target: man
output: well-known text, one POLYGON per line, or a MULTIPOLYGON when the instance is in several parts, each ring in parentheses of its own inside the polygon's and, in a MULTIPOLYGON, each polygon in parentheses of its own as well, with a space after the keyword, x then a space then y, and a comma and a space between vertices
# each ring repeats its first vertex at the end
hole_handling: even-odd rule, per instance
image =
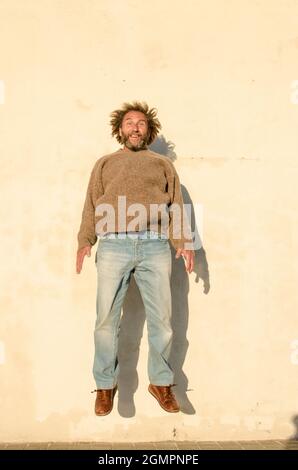
POLYGON ((84 256, 91 256, 91 248, 99 237, 96 255, 97 277, 97 315, 94 333, 95 349, 93 372, 96 388, 95 414, 101 417, 111 412, 117 387, 118 367, 117 354, 119 329, 122 306, 132 272, 140 291, 145 309, 148 328, 149 353, 148 358, 149 392, 155 397, 162 408, 168 412, 179 412, 179 406, 171 389, 173 385, 173 370, 168 362, 172 340, 171 315, 171 296, 170 283, 172 258, 169 240, 176 251, 176 259, 183 255, 186 272, 191 273, 194 265, 194 255, 191 232, 185 216, 179 178, 174 166, 168 158, 147 149, 156 137, 161 127, 154 108, 150 110, 146 103, 135 102, 123 104, 122 108, 111 113, 112 134, 122 144, 122 148, 97 160, 91 173, 86 196, 78 238, 78 246, 76 267, 77 273, 81 272, 84 256))

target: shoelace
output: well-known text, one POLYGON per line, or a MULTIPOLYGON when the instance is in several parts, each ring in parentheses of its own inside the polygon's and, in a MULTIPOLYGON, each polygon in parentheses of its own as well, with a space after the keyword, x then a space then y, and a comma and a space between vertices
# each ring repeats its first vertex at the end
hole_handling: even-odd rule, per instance
POLYGON ((169 398, 171 399, 174 398, 172 391, 172 389, 170 389, 178 384, 171 384, 173 385, 166 386, 165 389, 165 397, 166 399, 169 398))
POLYGON ((112 389, 96 389, 92 391, 91 392, 91 393, 100 392, 102 393, 100 394, 104 394, 104 392, 108 392, 112 389))
POLYGON ((106 402, 108 400, 113 399, 113 394, 112 397, 109 393, 108 394, 109 390, 101 389, 96 389, 90 393, 99 392, 97 396, 97 400, 99 400, 101 402, 106 402))

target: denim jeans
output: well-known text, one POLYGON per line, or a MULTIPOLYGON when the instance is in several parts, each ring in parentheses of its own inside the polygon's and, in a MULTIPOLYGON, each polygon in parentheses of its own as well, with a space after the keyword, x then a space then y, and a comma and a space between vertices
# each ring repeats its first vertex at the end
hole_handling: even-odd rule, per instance
POLYGON ((157 385, 169 385, 173 383, 173 372, 168 362, 172 341, 171 312, 171 293, 170 282, 172 262, 169 240, 149 231, 130 233, 110 234, 99 239, 96 256, 97 278, 96 320, 94 334, 95 349, 93 373, 97 388, 106 389, 116 386, 119 369, 117 357, 118 343, 122 305, 129 285, 131 274, 133 273, 143 301, 146 315, 149 347, 148 364, 148 374, 150 383, 157 385))

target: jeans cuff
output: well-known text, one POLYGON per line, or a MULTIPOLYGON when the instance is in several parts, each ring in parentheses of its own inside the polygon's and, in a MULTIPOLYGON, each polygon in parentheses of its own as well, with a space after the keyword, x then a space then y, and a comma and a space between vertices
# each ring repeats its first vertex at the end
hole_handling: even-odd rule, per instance
POLYGON ((102 383, 97 383, 96 385, 97 389, 112 389, 118 384, 116 383, 106 383, 100 382, 102 383))

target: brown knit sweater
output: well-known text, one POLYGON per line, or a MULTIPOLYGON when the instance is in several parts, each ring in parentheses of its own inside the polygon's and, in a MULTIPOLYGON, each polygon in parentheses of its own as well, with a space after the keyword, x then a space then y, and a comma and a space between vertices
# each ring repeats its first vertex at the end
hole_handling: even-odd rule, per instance
POLYGON ((172 245, 176 249, 180 248, 191 249, 192 238, 189 224, 185 210, 183 215, 183 202, 179 178, 173 163, 168 158, 147 149, 136 152, 120 149, 113 153, 99 158, 94 165, 89 181, 78 237, 78 249, 87 246, 93 246, 101 235, 106 231, 120 232, 131 231, 131 226, 137 226, 133 231, 150 230, 166 233, 172 245), (108 213, 102 211, 102 204, 110 204, 115 212, 115 225, 113 230, 107 229, 108 225, 103 226, 104 218, 108 213), (161 205, 167 208, 168 216, 168 232, 165 232, 160 213, 151 212, 153 205, 161 205), (131 212, 127 210, 120 221, 119 196, 122 196, 121 201, 125 200, 126 208, 135 203, 142 204, 144 211, 135 212, 136 206, 131 207, 131 212), (173 203, 181 212, 181 219, 174 217, 170 208, 173 203), (129 224, 137 218, 139 224, 129 224))

